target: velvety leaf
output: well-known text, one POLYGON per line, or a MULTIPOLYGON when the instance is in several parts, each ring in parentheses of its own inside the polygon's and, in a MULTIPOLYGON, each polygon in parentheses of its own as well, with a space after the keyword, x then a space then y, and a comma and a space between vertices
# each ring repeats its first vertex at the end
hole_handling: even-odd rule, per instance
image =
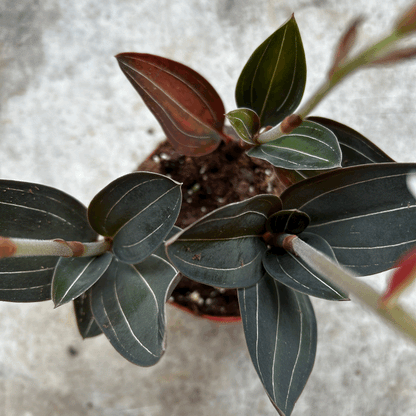
POLYGON ((113 252, 121 260, 128 263, 138 263, 151 254, 161 243, 173 226, 179 213, 181 202, 181 195, 180 184, 162 175, 148 172, 135 172, 116 179, 95 196, 88 209, 88 217, 93 228, 102 235, 113 237, 113 252))
POLYGON ((248 286, 256 283, 263 276, 263 269, 261 259, 266 249, 265 243, 261 237, 265 231, 267 217, 282 207, 279 198, 273 195, 260 195, 241 202, 231 204, 214 211, 197 221, 167 242, 167 253, 172 263, 186 276, 193 280, 213 286, 230 288, 248 286))
POLYGON ((259 116, 263 127, 279 124, 285 117, 293 113, 301 101, 306 83, 306 61, 300 33, 294 15, 290 20, 275 32, 258 47, 249 59, 238 80, 236 88, 236 100, 238 107, 247 107, 255 111, 259 116))
POLYGON ((395 265, 396 269, 390 277, 387 289, 380 298, 380 304, 386 307, 390 307, 394 305, 401 294, 404 291, 416 280, 416 250, 412 249, 400 258, 395 265))
POLYGON ((342 157, 340 148, 336 137, 332 131, 321 125, 310 121, 305 121, 302 125, 292 131, 292 133, 280 137, 267 143, 254 147, 247 152, 248 156, 256 157, 268 161, 274 166, 286 169, 303 170, 319 170, 336 168, 341 166, 341 161, 342 157))
POLYGON ((103 333, 100 328, 96 322, 92 313, 90 303, 90 293, 91 289, 89 289, 80 296, 73 301, 77 324, 80 335, 85 339, 94 337, 103 333))
POLYGON ((137 265, 126 264, 114 259, 107 270, 97 283, 93 286, 90 297, 92 311, 96 321, 115 349, 125 358, 135 364, 142 366, 149 366, 155 364, 163 355, 165 348, 165 302, 175 284, 178 274, 174 267, 164 259, 156 255, 152 255, 143 262, 137 265))
POLYGON ((238 290, 239 303, 246 340, 250 356, 262 383, 275 407, 281 415, 289 416, 309 377, 315 360, 317 337, 317 329, 315 316, 312 306, 308 297, 285 286, 280 284, 266 274, 255 286, 238 290))
POLYGON ((254 111, 247 108, 240 108, 230 112, 226 115, 231 125, 237 133, 239 138, 248 143, 251 144, 255 143, 254 136, 259 132, 260 128, 260 120, 258 116, 254 111))
POLYGON ((285 210, 296 208, 308 214, 312 220, 307 230, 323 237, 331 246, 340 264, 351 268, 353 272, 364 275, 377 273, 392 267, 397 258, 412 247, 416 241, 416 200, 407 189, 406 182, 407 174, 416 168, 416 164, 385 163, 356 166, 342 169, 315 177, 301 182, 287 189, 281 196, 285 210))
MULTIPOLYGON (((5 180, 0 180, 0 234, 5 237, 40 239, 51 239, 60 238, 66 240, 76 240, 86 242, 94 241, 98 235, 90 228, 87 220, 86 209, 80 202, 63 192, 53 188, 38 184, 5 180)), ((54 268, 58 260, 58 257, 22 257, 18 258, 5 258, 0 260, 0 301, 29 302, 42 301, 51 299, 51 282, 54 268)))
MULTIPOLYGON (((332 120, 321 117, 308 117, 307 120, 315 122, 322 125, 332 131, 337 137, 342 153, 342 159, 341 166, 346 167, 364 164, 374 163, 395 162, 373 143, 356 131, 347 126, 332 120)), ((325 171, 299 170, 290 170, 279 168, 275 168, 275 172, 281 182, 282 186, 286 188, 302 180, 313 177, 319 174, 325 173, 325 171)))
POLYGON ((60 258, 55 269, 52 281, 52 299, 56 307, 60 306, 78 297, 92 286, 104 273, 110 264, 113 256, 111 253, 106 253, 97 257, 84 257, 60 258))
POLYGON ((294 234, 299 234, 305 230, 310 223, 310 219, 308 215, 301 211, 295 209, 293 210, 282 210, 270 216, 267 221, 266 226, 267 231, 273 234, 283 233, 294 234))
POLYGON ((345 125, 329 119, 321 117, 308 117, 309 120, 320 124, 332 131, 336 136, 340 145, 342 153, 342 167, 346 167, 364 164, 374 163, 395 162, 391 158, 380 149, 376 145, 359 133, 351 128, 345 125))
POLYGON ((154 55, 135 53, 123 53, 116 56, 121 69, 141 97, 160 123, 166 135, 176 149, 182 154, 192 156, 198 156, 209 153, 216 149, 223 137, 222 132, 225 111, 222 101, 213 87, 200 75, 190 68, 177 62, 154 55))
MULTIPOLYGON (((326 279, 314 270, 309 267, 303 260, 289 252, 282 249, 269 249, 266 253, 263 260, 263 264, 267 273, 279 282, 293 289, 303 293, 309 295, 329 300, 345 300, 349 297, 343 293, 326 279)), ((336 260, 334 252, 328 243, 321 237, 312 233, 305 232, 299 235, 302 240, 331 258, 336 260)))

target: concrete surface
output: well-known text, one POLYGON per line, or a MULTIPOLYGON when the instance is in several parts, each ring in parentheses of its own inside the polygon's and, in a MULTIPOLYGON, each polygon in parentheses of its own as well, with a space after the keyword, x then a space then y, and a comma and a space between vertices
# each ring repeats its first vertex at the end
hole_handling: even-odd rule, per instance
MULTIPOLYGON (((362 39, 376 37, 392 23, 396 14, 408 5, 409 1, 381 2, 377 0, 341 2, 337 0, 190 0, 109 0, 104 2, 97 0, 1 0, 0 9, 0 177, 37 182, 61 188, 87 204, 94 194, 113 179, 134 169, 163 137, 162 130, 120 71, 113 56, 124 51, 150 52, 180 61, 201 72, 218 90, 229 111, 234 107, 234 85, 243 65, 257 45, 295 13, 303 37, 308 67, 307 98, 324 78, 332 56, 332 47, 349 22, 358 14, 366 17, 362 39)), ((139 368, 123 360, 103 336, 83 342, 78 335, 70 304, 53 311, 52 301, 38 304, 0 303, 0 416, 157 416, 276 415, 261 386, 247 353, 241 324, 223 326, 194 318, 172 308, 168 310, 168 349, 160 363, 152 368, 139 368)), ((292 415, 416 416, 416 347, 401 338, 356 304, 314 301, 319 324, 319 342, 315 367, 307 386, 292 415)), ((415 161, 415 109, 416 61, 392 68, 372 69, 354 75, 315 111, 315 115, 327 116, 356 128, 398 161, 415 161)), ((366 279, 379 288, 384 285, 385 275, 366 279)), ((416 293, 406 298, 409 309, 416 313, 416 293)))

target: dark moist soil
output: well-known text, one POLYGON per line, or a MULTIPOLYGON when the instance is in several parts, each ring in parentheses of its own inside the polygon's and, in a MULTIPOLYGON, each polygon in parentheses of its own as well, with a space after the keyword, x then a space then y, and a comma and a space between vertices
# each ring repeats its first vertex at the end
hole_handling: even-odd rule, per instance
MULTIPOLYGON (((211 211, 231 203, 241 201, 259 194, 270 193, 279 193, 279 182, 272 166, 263 160, 248 157, 237 141, 232 141, 228 143, 222 142, 216 151, 205 156, 197 157, 184 156, 176 152, 167 140, 159 145, 153 153, 138 167, 138 171, 150 171, 163 174, 183 184, 182 189, 183 198, 181 211, 176 223, 180 228, 184 228, 211 211)), ((174 302, 192 311, 198 315, 209 315, 219 317, 240 316, 236 289, 216 288, 195 282, 183 276, 173 293, 169 301, 174 302)))

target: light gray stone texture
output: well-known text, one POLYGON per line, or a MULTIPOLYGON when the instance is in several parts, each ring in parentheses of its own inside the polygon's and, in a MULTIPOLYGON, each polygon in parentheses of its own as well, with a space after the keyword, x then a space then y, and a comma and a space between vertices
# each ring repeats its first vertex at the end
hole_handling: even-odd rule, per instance
MULTIPOLYGON (((3 0, 0 4, 0 177, 42 183, 64 190, 87 204, 100 189, 117 177, 133 170, 164 136, 156 121, 121 72, 113 56, 120 52, 133 51, 158 54, 187 64, 205 76, 221 94, 228 111, 234 108, 234 87, 242 67, 255 48, 294 13, 302 34, 308 66, 308 76, 305 98, 309 97, 326 76, 337 40, 354 17, 365 16, 359 43, 377 38, 392 25, 397 14, 409 5, 408 1, 383 2, 376 0, 342 2, 338 0, 178 0, 71 0, 3 0)), ((0 416, 7 416, 217 416, 265 416, 276 414, 265 393, 250 361, 240 324, 222 325, 199 319, 168 307, 168 348, 160 363, 152 368, 139 368, 126 361, 113 349, 104 336, 83 342, 78 333, 70 304, 54 310, 52 301, 36 304, 0 303, 0 416)), ((319 339, 316 363, 306 388, 292 415, 353 416, 416 416, 416 346, 402 338, 354 302, 334 303, 313 299, 318 321, 319 339)), ((416 62, 410 61, 397 66, 366 70, 353 75, 314 111, 314 115, 326 116, 351 126, 373 141, 398 162, 416 161, 415 133, 416 129, 415 104, 416 62)), ((386 275, 364 279, 380 290, 385 286, 386 275)), ((408 308, 416 314, 416 293, 410 293, 405 300, 408 308)))

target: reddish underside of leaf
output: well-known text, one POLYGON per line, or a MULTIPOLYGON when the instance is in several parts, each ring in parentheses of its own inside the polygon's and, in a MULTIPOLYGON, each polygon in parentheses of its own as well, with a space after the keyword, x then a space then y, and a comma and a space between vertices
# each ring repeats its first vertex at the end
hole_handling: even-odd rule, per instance
POLYGON ((215 90, 202 76, 190 68, 175 61, 153 55, 133 53, 123 53, 116 56, 116 57, 123 72, 149 108, 158 120, 168 138, 180 153, 191 156, 199 156, 212 152, 225 137, 222 132, 224 121, 225 110, 222 102, 215 90))

